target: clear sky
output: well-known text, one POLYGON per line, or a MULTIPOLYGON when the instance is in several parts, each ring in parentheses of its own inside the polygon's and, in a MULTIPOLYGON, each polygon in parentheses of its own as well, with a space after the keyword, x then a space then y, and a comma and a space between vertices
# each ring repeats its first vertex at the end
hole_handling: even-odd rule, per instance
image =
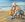
POLYGON ((11 9, 12 8, 8 6, 11 6, 11 3, 15 1, 17 2, 17 6, 18 4, 21 8, 22 6, 22 9, 25 9, 25 5, 24 7, 25 3, 25 0, 0 0, 0 10, 2 10, 6 11, 11 9))

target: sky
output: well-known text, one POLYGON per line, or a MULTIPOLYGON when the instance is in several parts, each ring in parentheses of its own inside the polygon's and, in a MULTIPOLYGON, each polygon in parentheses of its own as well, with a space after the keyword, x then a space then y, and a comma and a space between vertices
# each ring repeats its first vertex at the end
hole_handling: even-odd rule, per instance
POLYGON ((11 9, 11 6, 14 1, 16 1, 16 4, 22 8, 22 10, 25 9, 25 0, 0 0, 0 11, 3 11, 1 10, 6 11, 11 9))

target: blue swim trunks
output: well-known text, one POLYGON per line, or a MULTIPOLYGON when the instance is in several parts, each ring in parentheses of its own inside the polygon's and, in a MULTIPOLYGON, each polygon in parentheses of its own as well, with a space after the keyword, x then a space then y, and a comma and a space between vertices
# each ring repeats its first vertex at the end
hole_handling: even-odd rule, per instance
POLYGON ((20 15, 23 15, 24 13, 24 11, 22 10, 20 10, 20 15))
POLYGON ((18 11, 16 11, 16 14, 19 15, 21 13, 18 11))

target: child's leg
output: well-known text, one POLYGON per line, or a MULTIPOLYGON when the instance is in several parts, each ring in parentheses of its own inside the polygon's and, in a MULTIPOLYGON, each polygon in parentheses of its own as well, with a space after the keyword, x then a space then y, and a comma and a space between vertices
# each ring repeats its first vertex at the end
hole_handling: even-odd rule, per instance
POLYGON ((18 13, 17 16, 17 18, 20 18, 20 13, 18 13))
POLYGON ((15 15, 13 15, 12 18, 13 20, 15 17, 15 15))

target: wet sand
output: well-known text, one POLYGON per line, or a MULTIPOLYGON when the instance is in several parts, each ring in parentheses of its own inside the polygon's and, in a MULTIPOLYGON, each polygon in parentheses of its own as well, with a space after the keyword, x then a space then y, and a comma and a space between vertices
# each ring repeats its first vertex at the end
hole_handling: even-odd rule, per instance
POLYGON ((11 19, 11 16, 8 16, 4 14, 2 15, 0 15, 0 22, 25 22, 25 19, 19 19, 21 18, 17 19, 11 19))

